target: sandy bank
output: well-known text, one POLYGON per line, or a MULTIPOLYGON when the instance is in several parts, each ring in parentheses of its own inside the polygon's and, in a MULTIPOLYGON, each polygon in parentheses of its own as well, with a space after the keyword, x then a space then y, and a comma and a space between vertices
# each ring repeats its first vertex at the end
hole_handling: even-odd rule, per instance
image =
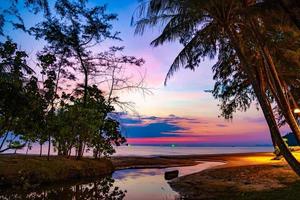
MULTIPOLYGON (((272 160, 274 154, 270 153, 250 153, 246 154, 218 155, 196 156, 180 156, 175 158, 209 161, 221 161, 226 162, 226 164, 197 173, 179 178, 171 182, 170 183, 171 187, 178 192, 186 199, 299 199, 300 191, 300 178, 292 171, 284 160, 272 160)), ((300 153, 294 153, 298 159, 300 157, 300 153)))
POLYGON ((189 166, 198 164, 200 164, 196 162, 196 160, 189 158, 178 158, 171 156, 167 157, 113 157, 111 160, 116 170, 121 169, 136 168, 134 169, 141 168, 161 168, 172 167, 185 166, 189 166))

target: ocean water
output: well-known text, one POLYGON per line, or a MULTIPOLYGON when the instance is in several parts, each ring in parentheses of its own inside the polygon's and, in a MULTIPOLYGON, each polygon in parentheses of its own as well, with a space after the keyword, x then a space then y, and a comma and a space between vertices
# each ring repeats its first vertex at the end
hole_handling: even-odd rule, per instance
MULTIPOLYGON (((173 155, 194 155, 217 154, 224 154, 239 153, 262 152, 273 152, 273 147, 269 146, 244 147, 181 147, 175 146, 177 147, 165 146, 119 146, 115 147, 116 153, 112 156, 129 156, 150 157, 154 156, 173 155)), ((40 150, 38 145, 34 145, 29 151, 28 149, 28 154, 39 154, 40 150)), ((48 145, 43 145, 43 155, 47 154, 48 145)), ((26 148, 20 150, 18 150, 17 153, 22 154, 26 154, 26 148)), ((56 156, 57 152, 51 147, 51 154, 56 156)), ((85 152, 84 156, 92 156, 92 152, 85 152)), ((13 151, 9 151, 5 153, 13 153, 13 151)), ((74 155, 75 151, 71 154, 74 155)))
POLYGON ((159 146, 120 146, 115 148, 117 152, 113 155, 116 156, 143 156, 147 157, 151 156, 174 155, 196 155, 219 154, 226 154, 239 153, 262 152, 271 152, 273 151, 273 147, 269 146, 263 147, 181 147, 159 146))

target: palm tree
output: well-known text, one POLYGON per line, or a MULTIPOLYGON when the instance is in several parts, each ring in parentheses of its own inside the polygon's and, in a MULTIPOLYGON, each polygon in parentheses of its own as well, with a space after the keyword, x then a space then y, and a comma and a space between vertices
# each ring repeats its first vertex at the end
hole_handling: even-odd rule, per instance
MULTIPOLYGON (((284 10, 291 20, 297 27, 300 31, 300 2, 297 0, 281 0, 277 1, 276 0, 275 3, 279 4, 282 9, 284 10)), ((273 2, 275 1, 274 0, 272 0, 273 2)), ((268 1, 267 2, 268 4, 268 1)))
MULTIPOLYGON (((289 100, 289 91, 285 82, 278 70, 281 69, 277 65, 271 54, 270 49, 267 44, 271 42, 268 39, 270 36, 268 28, 276 29, 276 26, 282 25, 277 23, 275 18, 279 15, 281 20, 282 16, 278 13, 272 15, 272 12, 267 13, 263 13, 264 15, 251 14, 251 6, 256 6, 256 4, 244 4, 247 11, 244 12, 245 20, 249 22, 247 32, 253 33, 250 34, 251 42, 255 42, 254 43, 257 48, 257 51, 263 61, 263 67, 265 70, 265 75, 271 90, 272 94, 276 100, 277 103, 291 129, 295 135, 300 144, 300 129, 294 116, 292 110, 291 102, 289 100), (260 19, 265 23, 259 23, 260 19), (271 25, 273 20, 273 25, 271 25), (268 26, 265 25, 268 24, 268 26)), ((285 31, 281 30, 276 30, 275 35, 279 33, 284 35, 285 31)), ((297 39, 299 43, 299 33, 298 33, 296 37, 292 37, 296 41, 294 41, 297 45, 297 39)), ((275 46, 278 44, 275 42, 276 44, 271 47, 276 51, 279 48, 275 46)), ((271 39, 276 41, 279 39, 273 38, 271 39)), ((294 67, 299 69, 299 65, 294 67)), ((287 30, 290 32, 292 30, 287 30)), ((299 49, 299 44, 297 48, 299 49)), ((282 26, 279 28, 283 28, 282 26)), ((298 30, 295 32, 299 32, 298 30)))
MULTIPOLYGON (((252 5, 254 1, 214 0, 188 0, 184 1, 176 0, 152 0, 148 3, 142 2, 141 6, 136 14, 138 19, 136 25, 136 33, 142 34, 147 26, 154 26, 160 23, 166 23, 160 36, 154 40, 151 44, 157 46, 169 41, 179 40, 185 46, 175 59, 167 75, 166 80, 170 78, 180 67, 188 68, 193 70, 205 56, 213 57, 218 53, 226 54, 228 52, 218 52, 218 50, 223 49, 224 40, 228 42, 233 50, 241 67, 237 69, 238 73, 244 73, 248 82, 250 83, 263 112, 269 127, 271 135, 274 141, 287 161, 296 173, 300 176, 300 164, 291 153, 282 139, 273 112, 267 92, 272 91, 270 83, 266 81, 262 66, 253 64, 249 58, 256 56, 248 53, 254 52, 248 47, 257 48, 257 43, 251 40, 243 40, 246 36, 252 39, 251 35, 243 35, 249 31, 248 23, 244 14, 247 8, 245 5, 252 5)), ((263 54, 259 54, 260 59, 263 55, 263 61, 271 62, 267 57, 269 52, 263 52, 263 54)), ((273 67, 269 62, 267 67, 273 67)), ((250 29, 250 34, 255 32, 250 29)), ((277 102, 281 106, 281 101, 277 102)), ((288 105, 286 101, 283 103, 288 105)))

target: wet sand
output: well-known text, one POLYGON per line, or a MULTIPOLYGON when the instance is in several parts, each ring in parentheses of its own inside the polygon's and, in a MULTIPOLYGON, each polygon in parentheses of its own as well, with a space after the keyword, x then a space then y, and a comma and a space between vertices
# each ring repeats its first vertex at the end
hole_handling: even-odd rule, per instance
MULTIPOLYGON (((251 153, 247 154, 218 155, 196 156, 185 156, 175 157, 177 158, 207 161, 224 161, 226 164, 205 170, 201 172, 181 177, 170 182, 171 187, 181 195, 185 199, 298 199, 300 194, 300 178, 294 173, 283 159, 279 160, 271 160, 274 158, 274 154, 270 153, 251 153)), ((300 152, 294 153, 294 154, 300 161, 300 152)))

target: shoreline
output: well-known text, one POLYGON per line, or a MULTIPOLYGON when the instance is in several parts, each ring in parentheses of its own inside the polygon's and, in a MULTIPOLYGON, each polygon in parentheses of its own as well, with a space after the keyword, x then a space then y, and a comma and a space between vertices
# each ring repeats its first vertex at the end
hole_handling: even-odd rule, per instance
MULTIPOLYGON (((6 177, 6 181, 9 180, 7 185, 18 186, 24 189, 28 189, 29 183, 37 188, 47 183, 51 185, 63 181, 82 181, 93 178, 106 176, 112 174, 115 170, 149 168, 164 168, 196 165, 200 162, 223 162, 224 164, 188 175, 177 178, 169 182, 172 189, 188 199, 216 199, 221 198, 226 199, 226 195, 234 193, 238 195, 247 196, 248 193, 259 192, 272 191, 296 184, 297 188, 300 192, 300 185, 297 184, 300 180, 289 168, 284 160, 270 160, 274 157, 274 153, 232 153, 230 154, 192 155, 185 155, 173 156, 175 155, 152 157, 113 157, 109 160, 103 159, 97 160, 86 158, 80 161, 52 156, 50 160, 51 164, 49 165, 45 157, 34 156, 28 155, 27 157, 20 155, 15 156, 11 155, 0 155, 0 189, 4 189, 3 185, 3 177, 6 177), (16 173, 16 169, 12 166, 18 163, 15 159, 24 163, 19 167, 28 170, 26 174, 28 179, 20 177, 20 173, 16 173), (40 167, 38 162, 34 164, 35 168, 27 169, 35 159, 42 159, 44 164, 40 167), (60 164, 64 163, 62 168, 60 167, 52 169, 52 163, 60 164), (9 167, 9 171, 2 170, 9 167), (48 166, 46 172, 44 166, 48 166), (47 172, 51 167, 51 172, 47 172), (15 169, 14 173, 11 172, 15 169)), ((298 158, 300 158, 300 153, 296 152, 298 158)))
POLYGON ((48 161, 46 156, 31 155, 9 154, 2 154, 0 157, 0 189, 6 189, 10 187, 25 189, 32 189, 49 184, 56 184, 63 181, 83 181, 92 178, 100 178, 111 175, 115 170, 150 168, 161 168, 185 166, 197 165, 198 163, 190 159, 163 158, 159 157, 152 158, 148 157, 113 157, 109 159, 101 158, 103 159, 82 158, 81 160, 77 160, 73 157, 67 158, 56 156, 50 156, 50 160, 48 161))
MULTIPOLYGON (((169 182, 170 186, 183 197, 187 199, 252 199, 289 199, 287 200, 297 199, 300 194, 300 178, 294 173, 283 159, 279 160, 271 160, 275 156, 271 153, 245 153, 247 154, 219 155, 193 156, 193 159, 199 159, 203 161, 218 161, 225 162, 225 164, 214 167, 189 175, 183 176, 169 182)), ((292 152, 299 160, 300 156, 300 152, 292 152)), ((187 158, 190 156, 184 156, 182 157, 187 158)))

